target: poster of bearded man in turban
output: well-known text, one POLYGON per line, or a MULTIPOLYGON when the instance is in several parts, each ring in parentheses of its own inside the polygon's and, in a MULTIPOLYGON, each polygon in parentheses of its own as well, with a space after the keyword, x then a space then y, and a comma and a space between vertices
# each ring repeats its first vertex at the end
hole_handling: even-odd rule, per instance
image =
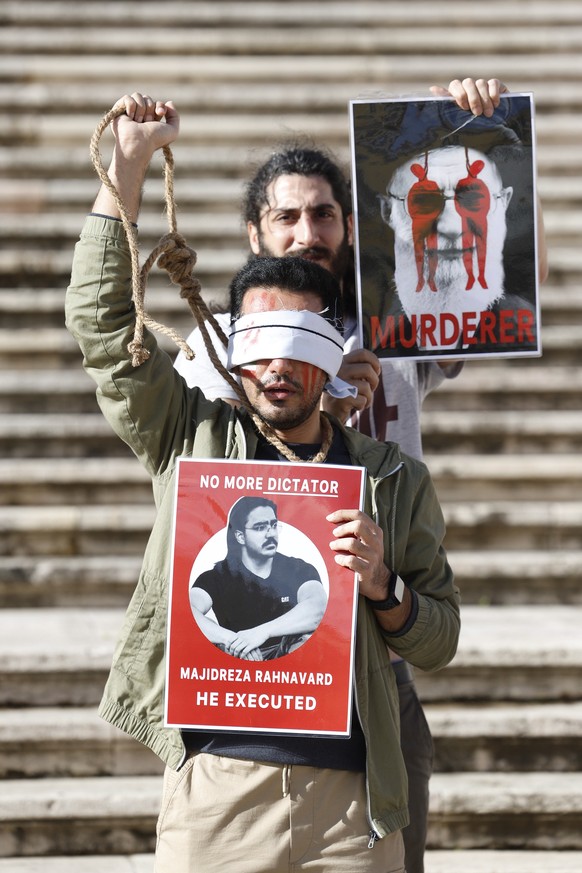
POLYGON ((381 357, 439 360, 480 356, 514 357, 541 354, 537 269, 537 245, 533 100, 530 94, 503 95, 492 117, 476 116, 459 108, 451 98, 356 100, 350 102, 354 203, 355 246, 361 338, 363 344, 381 357))

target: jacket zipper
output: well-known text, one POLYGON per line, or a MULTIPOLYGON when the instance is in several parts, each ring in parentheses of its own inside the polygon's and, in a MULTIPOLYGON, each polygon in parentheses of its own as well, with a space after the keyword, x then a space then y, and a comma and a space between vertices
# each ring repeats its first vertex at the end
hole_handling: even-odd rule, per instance
MULTIPOLYGON (((365 778, 366 800, 366 815, 370 828, 369 835, 368 848, 373 848, 377 839, 381 838, 375 828, 373 823, 371 811, 371 803, 369 790, 368 769, 368 738, 364 730, 364 736, 366 747, 366 765, 365 778)), ((355 706, 360 723, 363 731, 363 724, 360 713, 356 682, 354 676, 354 698, 355 706)))

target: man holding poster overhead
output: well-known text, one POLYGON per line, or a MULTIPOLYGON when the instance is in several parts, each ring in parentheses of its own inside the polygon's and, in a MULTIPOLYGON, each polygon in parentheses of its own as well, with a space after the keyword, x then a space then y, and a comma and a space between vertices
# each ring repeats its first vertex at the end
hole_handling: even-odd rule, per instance
MULTIPOLYGON (((82 348, 85 367, 96 382, 100 407, 116 432, 128 443, 152 477, 158 510, 100 708, 100 715, 154 750, 167 764, 156 854, 156 873, 213 873, 233 868, 242 873, 274 873, 305 869, 344 873, 403 873, 404 855, 401 830, 408 822, 406 773, 399 740, 398 696, 387 646, 421 669, 433 672, 448 664, 456 652, 460 626, 458 594, 443 546, 444 521, 430 476, 423 464, 403 454, 396 444, 373 441, 319 411, 324 386, 347 390, 335 379, 342 362, 341 303, 338 283, 326 269, 300 258, 263 258, 248 264, 233 280, 231 291, 241 302, 229 343, 229 368, 239 374, 248 407, 238 411, 222 401, 209 402, 197 387, 189 388, 149 331, 144 334, 145 360, 135 370, 126 349, 135 329, 131 298, 131 259, 116 201, 103 186, 77 246, 67 298, 67 324, 82 348), (322 514, 335 564, 357 574, 359 592, 356 625, 354 708, 350 736, 343 739, 275 734, 252 737, 235 732, 187 732, 164 726, 165 635, 176 470, 180 457, 275 460, 291 471, 290 459, 366 468, 365 510, 344 507, 322 514)), ((174 105, 138 96, 121 98, 126 113, 114 122, 116 141, 109 173, 133 222, 137 220, 142 183, 153 153, 176 139, 180 120, 174 105)))
POLYGON ((351 104, 355 196, 357 203, 355 237, 359 273, 362 328, 368 344, 380 357, 425 359, 537 355, 541 354, 537 284, 537 263, 546 261, 541 222, 539 245, 535 179, 532 95, 501 93, 491 117, 468 115, 450 99, 353 100, 351 104))

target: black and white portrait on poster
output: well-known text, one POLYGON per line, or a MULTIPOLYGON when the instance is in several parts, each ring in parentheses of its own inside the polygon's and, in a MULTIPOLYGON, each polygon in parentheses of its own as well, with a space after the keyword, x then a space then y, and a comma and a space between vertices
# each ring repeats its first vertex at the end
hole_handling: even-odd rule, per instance
POLYGON ((450 98, 355 100, 350 103, 356 258, 360 324, 363 344, 381 357, 421 359, 468 358, 476 355, 506 357, 541 354, 537 269, 537 245, 533 100, 530 94, 503 95, 493 117, 475 116, 462 110, 450 98))

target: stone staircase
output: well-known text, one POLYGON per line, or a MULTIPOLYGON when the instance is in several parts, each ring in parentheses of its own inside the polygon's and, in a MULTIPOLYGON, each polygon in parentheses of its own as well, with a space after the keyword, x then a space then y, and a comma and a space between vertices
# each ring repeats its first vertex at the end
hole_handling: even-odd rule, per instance
MULTIPOLYGON (((246 249, 236 206, 248 166, 287 135, 306 133, 348 162, 347 100, 365 94, 426 94, 428 84, 466 75, 498 75, 517 90, 535 92, 539 180, 550 250, 550 276, 541 293, 544 355, 538 360, 475 362, 427 400, 423 417, 424 445, 448 521, 447 544, 463 595, 463 630, 458 656, 447 670, 417 679, 437 745, 426 873, 573 873, 582 870, 582 399, 581 135, 582 9, 576 0, 511 0, 483 5, 460 0, 387 2, 176 2, 3 2, 0 7, 0 94, 4 108, 0 139, 0 680, 0 873, 146 873, 150 873, 162 769, 154 755, 96 718, 95 710, 153 516, 150 485, 141 468, 102 420, 76 347, 63 327, 63 305, 74 243, 97 187, 87 150, 96 123, 121 93, 138 89, 175 100, 182 114, 182 133, 175 149, 179 228, 199 253, 199 274, 208 302, 222 302, 228 277, 243 261, 246 249)), ((152 279, 148 304, 154 315, 187 333, 191 318, 176 294, 157 276, 152 279)), ((156 176, 147 187, 140 233, 145 255, 165 230, 161 182, 156 176)))

